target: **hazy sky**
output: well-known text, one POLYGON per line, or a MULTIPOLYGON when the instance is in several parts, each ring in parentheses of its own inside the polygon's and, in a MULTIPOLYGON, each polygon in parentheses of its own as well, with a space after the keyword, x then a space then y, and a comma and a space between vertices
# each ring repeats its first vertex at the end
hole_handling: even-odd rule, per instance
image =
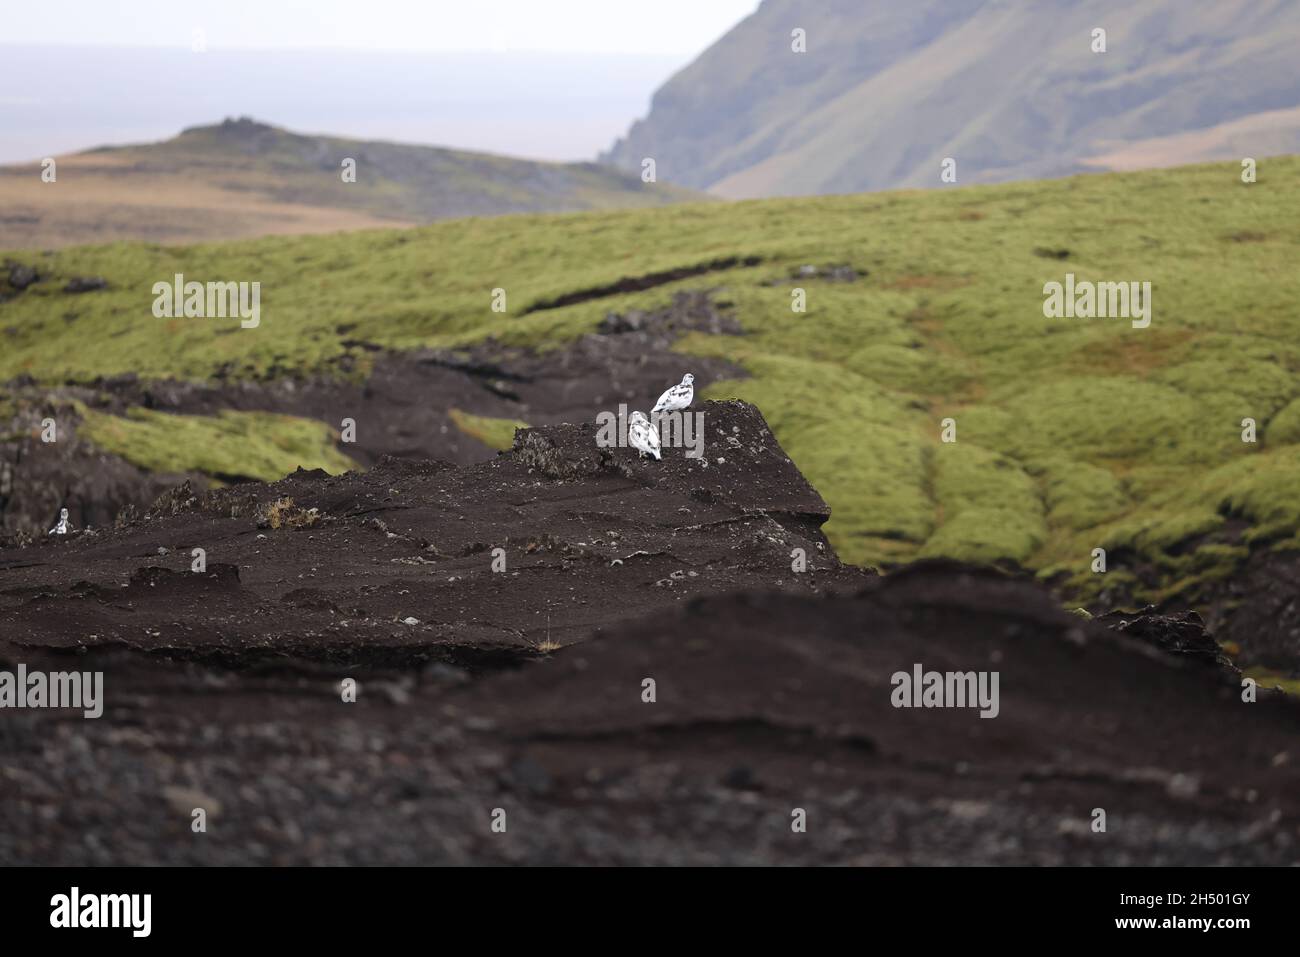
POLYGON ((27 161, 98 146, 166 139, 185 128, 243 114, 297 131, 456 147, 547 160, 591 160, 647 112, 653 91, 759 6, 757 0, 46 0, 6 3, 0 22, 0 163, 27 161))
POLYGON ((209 48, 337 48, 390 50, 527 50, 688 55, 700 52, 758 6, 758 0, 114 0, 45 0, 5 4, 3 43, 14 44, 190 46, 195 31, 201 31, 209 48))

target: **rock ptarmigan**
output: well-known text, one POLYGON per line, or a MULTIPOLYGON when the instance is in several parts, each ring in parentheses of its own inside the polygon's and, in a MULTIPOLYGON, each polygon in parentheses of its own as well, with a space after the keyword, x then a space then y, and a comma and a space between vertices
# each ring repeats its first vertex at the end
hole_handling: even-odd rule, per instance
POLYGON ((694 394, 693 387, 694 375, 689 373, 683 376, 681 383, 670 388, 662 394, 653 408, 651 413, 667 412, 685 409, 692 403, 694 394))
POLYGON ((630 416, 628 430, 628 442, 630 446, 638 450, 640 457, 650 453, 656 460, 661 459, 661 444, 657 429, 651 426, 645 415, 639 411, 633 411, 630 416))
POLYGON ((55 527, 50 530, 48 534, 66 535, 69 531, 69 512, 67 508, 61 508, 59 520, 55 527))

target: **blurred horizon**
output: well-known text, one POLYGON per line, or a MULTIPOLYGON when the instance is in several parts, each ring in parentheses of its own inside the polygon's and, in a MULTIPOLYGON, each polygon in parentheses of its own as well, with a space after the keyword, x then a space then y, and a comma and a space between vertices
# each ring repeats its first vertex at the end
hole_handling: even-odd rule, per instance
POLYGON ((210 50, 200 55, 184 49, 139 47, 0 45, 0 153, 0 164, 20 163, 107 145, 125 145, 169 139, 189 127, 217 124, 227 117, 246 116, 296 132, 454 148, 546 161, 592 161, 648 109, 653 91, 692 58, 661 55, 565 54, 542 51, 370 52, 351 50, 210 50))
POLYGON ((403 0, 370 0, 361 16, 350 0, 271 4, 241 0, 216 5, 178 0, 139 0, 126 9, 111 9, 90 0, 64 0, 7 12, 0 55, 0 164, 22 163, 103 146, 163 141, 186 129, 240 116, 303 133, 436 146, 553 162, 592 161, 649 110, 652 93, 757 7, 757 0, 719 0, 704 7, 690 0, 660 0, 652 11, 631 15, 626 8, 594 0, 561 0, 542 7, 524 0, 497 0, 469 5, 403 0))

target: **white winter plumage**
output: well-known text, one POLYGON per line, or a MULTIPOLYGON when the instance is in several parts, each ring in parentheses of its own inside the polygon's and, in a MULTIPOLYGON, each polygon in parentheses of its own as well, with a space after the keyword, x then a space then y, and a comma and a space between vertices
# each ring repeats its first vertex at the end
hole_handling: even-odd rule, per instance
POLYGON ((67 508, 62 508, 60 512, 60 517, 58 522, 55 527, 50 530, 48 534, 66 535, 69 530, 69 512, 67 508))
POLYGON ((639 411, 635 411, 630 415, 628 430, 628 442, 630 446, 638 450, 641 455, 650 454, 657 460, 661 459, 661 450, 660 440, 657 429, 651 426, 645 415, 639 411))
POLYGON ((651 413, 675 411, 687 408, 693 400, 693 386, 694 378, 693 374, 687 373, 680 383, 670 388, 662 394, 653 408, 651 413))

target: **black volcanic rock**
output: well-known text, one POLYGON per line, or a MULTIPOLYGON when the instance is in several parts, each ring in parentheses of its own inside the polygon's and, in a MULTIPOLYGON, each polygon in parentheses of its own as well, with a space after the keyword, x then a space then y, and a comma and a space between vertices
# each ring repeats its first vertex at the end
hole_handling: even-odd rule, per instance
POLYGON ((1220 645, 1206 629, 1204 622, 1198 613, 1193 611, 1167 615, 1159 614, 1152 605, 1138 612, 1114 611, 1102 616, 1098 620, 1119 632, 1139 639, 1165 652, 1216 667, 1235 670, 1220 645))
POLYGON ((883 577, 841 564, 820 532, 830 510, 782 451, 752 405, 704 402, 705 457, 667 448, 662 463, 596 444, 594 425, 549 426, 517 432, 515 449, 470 467, 386 458, 366 472, 334 476, 301 470, 275 484, 247 483, 207 492, 183 487, 119 528, 0 550, 0 661, 7 667, 104 672, 104 717, 92 721, 51 709, 1 712, 0 863, 85 864, 748 863, 1293 864, 1300 846, 1300 708, 1274 691, 1245 704, 1235 672, 1210 662, 1208 636, 1192 617, 1143 615, 1123 630, 1070 615, 1035 581, 948 562, 924 562, 883 577), (999 677, 993 718, 972 707, 897 707, 896 676, 917 670, 999 677), (195 840, 165 794, 195 789, 220 806, 219 840, 195 840), (489 830, 494 807, 509 814, 508 840, 489 830), (1090 830, 1096 807, 1109 814, 1108 832, 1090 830), (791 832, 793 810, 806 811, 808 831, 791 832))
POLYGON ((105 289, 109 286, 107 280, 101 277, 85 277, 77 276, 70 279, 63 288, 64 293, 77 294, 105 289))
POLYGON ((17 291, 22 291, 39 280, 39 276, 36 270, 32 267, 6 259, 5 265, 7 269, 7 279, 10 286, 17 291))

